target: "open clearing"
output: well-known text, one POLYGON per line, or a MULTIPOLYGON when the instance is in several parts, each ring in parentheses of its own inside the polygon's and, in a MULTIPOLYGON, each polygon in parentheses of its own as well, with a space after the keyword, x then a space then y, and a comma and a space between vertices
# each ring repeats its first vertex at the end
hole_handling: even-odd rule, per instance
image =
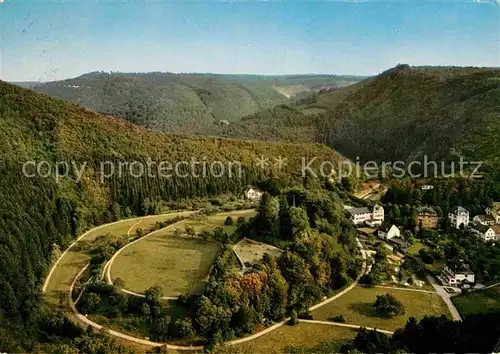
POLYGON ((298 347, 302 346, 306 348, 313 348, 324 342, 331 341, 338 342, 337 352, 341 345, 347 343, 351 342, 358 332, 356 329, 345 328, 318 324, 304 323, 300 323, 295 326, 285 325, 267 334, 248 342, 229 347, 234 350, 234 354, 240 352, 261 354, 268 353, 273 354, 284 353, 285 347, 298 347))
POLYGON ((368 288, 357 286, 344 296, 312 312, 314 320, 327 320, 332 317, 339 315, 343 315, 347 323, 359 325, 392 331, 398 328, 404 327, 408 318, 412 316, 417 319, 421 319, 426 315, 433 315, 437 316, 444 315, 450 317, 448 309, 446 305, 439 295, 432 293, 419 292, 382 288, 368 288), (403 303, 406 311, 404 315, 398 316, 388 319, 379 317, 374 311, 372 307, 377 295, 383 295, 389 293, 403 303))
POLYGON ((273 246, 262 243, 249 240, 245 239, 240 242, 235 246, 234 250, 245 264, 248 262, 251 265, 262 259, 265 253, 268 253, 269 255, 277 258, 282 254, 282 250, 273 246))
POLYGON ((200 293, 203 289, 203 280, 207 275, 214 260, 221 246, 215 242, 205 242, 201 240, 184 237, 178 237, 155 234, 142 241, 135 244, 125 250, 117 257, 112 266, 111 273, 114 282, 118 277, 125 281, 125 289, 139 293, 143 293, 152 286, 158 285, 162 288, 164 296, 178 296, 184 293, 200 293))
POLYGON ((496 311, 500 311, 500 285, 489 289, 476 291, 454 297, 451 298, 457 309, 463 318, 469 315, 481 313, 488 313, 496 311))
POLYGON ((125 289, 138 293, 142 293, 152 286, 159 286, 163 291, 163 296, 178 296, 184 293, 198 293, 202 291, 204 286, 204 281, 221 246, 216 242, 205 242, 198 238, 182 237, 174 236, 175 229, 184 231, 186 227, 192 227, 197 233, 203 230, 212 231, 219 226, 229 233, 236 231, 236 225, 224 225, 226 218, 231 215, 235 220, 240 216, 254 216, 256 211, 250 210, 229 212, 211 216, 201 219, 187 219, 180 222, 173 227, 159 231, 142 239, 124 250, 118 255, 112 264, 110 270, 113 283, 118 277, 125 282, 125 289))
MULTIPOLYGON (((90 260, 90 256, 84 251, 79 251, 78 246, 81 241, 91 241, 102 235, 109 235, 112 237, 118 237, 127 234, 128 230, 140 220, 136 219, 125 220, 119 223, 105 225, 99 228, 94 229, 83 237, 76 245, 61 258, 50 279, 45 293, 45 297, 48 302, 56 305, 60 303, 61 294, 66 294, 69 290, 71 283, 78 273, 90 260)), ((193 212, 183 212, 181 213, 174 213, 142 218, 141 221, 141 226, 146 229, 152 226, 158 221, 166 221, 182 215, 187 216, 193 212)))

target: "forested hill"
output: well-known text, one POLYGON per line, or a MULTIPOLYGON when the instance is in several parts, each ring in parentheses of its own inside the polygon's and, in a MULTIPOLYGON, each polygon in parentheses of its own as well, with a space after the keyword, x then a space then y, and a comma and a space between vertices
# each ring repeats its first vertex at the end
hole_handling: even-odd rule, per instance
MULTIPOLYGON (((41 333, 56 325, 40 313, 39 288, 50 264, 52 252, 65 248, 74 237, 90 226, 116 220, 124 215, 151 213, 153 202, 158 198, 169 200, 226 193, 241 194, 247 185, 258 182, 270 175, 286 175, 290 183, 301 183, 300 165, 302 157, 316 157, 321 160, 337 161, 341 156, 325 146, 315 144, 307 145, 282 144, 184 136, 152 132, 125 121, 91 112, 78 106, 0 81, 0 210, 0 313, 0 349, 9 352, 19 352, 29 348, 29 343, 40 339, 41 333), (195 177, 189 170, 181 169, 183 175, 176 177, 137 177, 139 170, 101 179, 101 162, 145 162, 149 156, 153 161, 179 162, 194 159, 208 162, 221 161, 227 167, 222 177, 199 174, 195 177), (256 159, 262 156, 270 158, 282 156, 287 162, 283 168, 264 172, 255 165, 256 159), (45 177, 26 177, 22 171, 23 162, 33 160, 37 162, 47 161, 40 171, 45 175, 50 165, 52 175, 45 177), (55 162, 75 163, 83 171, 81 179, 73 168, 67 176, 55 182, 55 162), (228 172, 228 162, 240 161, 242 165, 241 178, 236 168, 232 178, 228 172)), ((64 175, 65 169, 60 165, 57 171, 64 175)), ((32 165, 26 172, 36 175, 32 165)))
POLYGON ((303 142, 313 141, 327 144, 353 159, 358 156, 363 159, 392 161, 419 158, 425 154, 437 158, 456 158, 463 155, 469 158, 500 162, 500 69, 441 67, 412 67, 400 65, 375 77, 364 80, 352 86, 315 95, 291 105, 283 105, 243 118, 241 122, 228 128, 222 133, 227 136, 303 142))
POLYGON ((188 74, 158 73, 108 73, 94 72, 72 79, 42 84, 34 88, 51 96, 76 103, 100 113, 110 114, 153 129, 192 134, 202 134, 211 132, 216 124, 222 121, 234 122, 245 116, 281 104, 288 103, 295 97, 318 91, 322 88, 342 87, 360 81, 361 77, 324 75, 268 76, 246 75, 188 74))

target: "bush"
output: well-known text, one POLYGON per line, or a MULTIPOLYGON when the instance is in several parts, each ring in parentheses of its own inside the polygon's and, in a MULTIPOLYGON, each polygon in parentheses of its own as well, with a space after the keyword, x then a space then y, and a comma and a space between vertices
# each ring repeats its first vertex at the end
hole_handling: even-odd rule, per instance
POLYGON ((296 326, 294 325, 298 324, 298 316, 296 311, 294 310, 292 310, 288 324, 291 326, 296 326))
POLYGON ((374 310, 381 316, 384 317, 391 318, 398 315, 404 315, 405 311, 403 304, 390 294, 386 294, 384 295, 378 295, 374 304, 373 305, 374 310))
POLYGON ((238 217, 237 222, 239 225, 240 223, 240 225, 245 223, 246 221, 245 217, 244 216, 239 216, 241 217, 238 217))
POLYGON ((228 226, 233 225, 234 223, 234 221, 232 217, 230 216, 229 215, 226 219, 224 224, 228 226))
POLYGON ((330 317, 328 320, 335 322, 341 323, 345 323, 346 321, 343 315, 336 315, 338 316, 330 317))

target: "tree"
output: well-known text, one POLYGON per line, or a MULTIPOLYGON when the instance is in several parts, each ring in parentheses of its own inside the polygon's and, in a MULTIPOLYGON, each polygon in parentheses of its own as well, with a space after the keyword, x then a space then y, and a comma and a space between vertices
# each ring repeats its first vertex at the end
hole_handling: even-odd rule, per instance
POLYGON ((234 224, 234 221, 232 217, 230 216, 228 216, 225 221, 224 223, 226 226, 230 226, 234 224))
POLYGON ((381 316, 391 318, 398 315, 404 315, 405 311, 403 304, 390 294, 383 295, 377 295, 375 303, 373 305, 374 310, 381 316))
POLYGON ((292 310, 291 313, 290 318, 288 322, 289 325, 294 326, 297 324, 298 324, 298 316, 296 310, 292 310))
POLYGON ((180 318, 176 320, 175 325, 175 326, 177 333, 180 337, 187 338, 191 338, 195 333, 192 323, 191 319, 188 317, 184 318, 180 318))

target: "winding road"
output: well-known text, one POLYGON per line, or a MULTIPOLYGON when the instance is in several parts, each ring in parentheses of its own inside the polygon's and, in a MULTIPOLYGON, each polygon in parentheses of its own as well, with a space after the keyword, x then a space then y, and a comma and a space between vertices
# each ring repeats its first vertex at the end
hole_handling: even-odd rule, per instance
MULTIPOLYGON (((181 346, 151 341, 147 339, 143 339, 132 336, 107 328, 109 334, 118 338, 144 345, 155 347, 165 346, 168 349, 182 351, 200 351, 204 349, 203 346, 181 346)), ((79 298, 75 302, 73 299, 73 291, 76 283, 88 267, 88 262, 78 273, 74 278, 69 288, 68 295, 69 306, 76 317, 79 321, 98 330, 106 327, 92 321, 78 311, 76 304, 79 298)), ((43 292, 45 293, 55 270, 68 252, 79 241, 85 238, 85 236, 104 227, 122 222, 129 221, 138 220, 129 230, 128 235, 134 227, 146 217, 118 221, 114 223, 99 226, 86 232, 75 240, 54 264, 44 282, 43 292)), ((351 285, 335 295, 311 307, 309 310, 312 311, 325 305, 335 300, 344 295, 357 286, 362 275, 369 270, 366 262, 367 254, 358 238, 357 242, 364 260, 361 272, 351 285)), ((253 340, 271 332, 285 324, 289 319, 287 318, 282 321, 271 326, 261 331, 246 337, 226 342, 225 345, 236 345, 253 340)), ((116 253, 105 266, 105 273, 108 283, 111 279, 110 272, 110 268, 116 256, 128 246, 160 230, 156 230, 125 246, 116 253)), ((305 320, 299 320, 302 322, 307 322, 354 328, 361 328, 362 326, 351 324, 341 324, 332 322, 305 320)), ((194 212, 181 212, 175 214, 178 215, 194 212)), ((379 330, 378 331, 389 334, 393 332, 379 330)), ((141 294, 132 293, 132 295, 139 296, 145 296, 141 294)), ((164 214, 161 216, 173 216, 174 214, 164 214)), ((177 224, 173 224, 166 227, 172 227, 177 224)))

